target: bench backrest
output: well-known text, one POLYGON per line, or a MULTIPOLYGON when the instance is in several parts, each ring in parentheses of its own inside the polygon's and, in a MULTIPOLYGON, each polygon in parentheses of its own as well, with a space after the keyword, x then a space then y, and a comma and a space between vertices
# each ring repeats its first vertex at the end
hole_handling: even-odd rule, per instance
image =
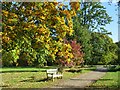
POLYGON ((48 68, 47 73, 53 73, 55 74, 59 71, 57 69, 49 69, 48 68))

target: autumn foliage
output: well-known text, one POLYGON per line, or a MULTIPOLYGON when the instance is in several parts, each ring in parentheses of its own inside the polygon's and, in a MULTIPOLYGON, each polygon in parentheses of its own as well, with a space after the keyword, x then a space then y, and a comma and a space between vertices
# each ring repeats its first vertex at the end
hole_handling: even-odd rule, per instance
POLYGON ((73 31, 73 26, 72 17, 76 15, 75 11, 78 10, 79 4, 80 3, 75 3, 71 2, 70 5, 71 5, 71 9, 70 10, 66 9, 64 4, 56 2, 39 2, 41 3, 35 2, 18 2, 14 3, 10 2, 2 2, 2 25, 3 29, 2 34, 2 45, 3 49, 2 52, 3 56, 2 58, 4 67, 5 66, 13 66, 11 65, 20 66, 34 66, 38 65, 43 66, 47 64, 47 61, 51 59, 53 63, 58 57, 61 57, 66 56, 63 61, 68 61, 70 62, 75 57, 74 61, 75 60, 77 59, 75 58, 81 55, 76 56, 75 53, 74 43, 72 41, 72 44, 69 43, 65 44, 63 38, 65 38, 67 34, 68 35, 72 35, 73 31), (12 59, 9 58, 11 57, 12 59))
POLYGON ((67 56, 67 54, 61 58, 59 59, 61 60, 59 60, 62 65, 65 66, 72 66, 81 65, 84 61, 83 60, 84 54, 83 54, 81 45, 79 43, 78 44, 76 40, 73 40, 69 41, 65 39, 64 38, 64 43, 69 44, 70 44, 71 48, 71 55, 67 56), (72 60, 69 59, 70 57, 71 59, 72 60), (66 60, 66 61, 65 62, 65 60, 66 60))
POLYGON ((83 59, 84 53, 82 52, 82 48, 80 44, 75 41, 77 40, 73 40, 72 42, 71 40, 72 53, 74 57, 73 60, 75 63, 75 65, 81 65, 79 64, 83 63, 83 59))

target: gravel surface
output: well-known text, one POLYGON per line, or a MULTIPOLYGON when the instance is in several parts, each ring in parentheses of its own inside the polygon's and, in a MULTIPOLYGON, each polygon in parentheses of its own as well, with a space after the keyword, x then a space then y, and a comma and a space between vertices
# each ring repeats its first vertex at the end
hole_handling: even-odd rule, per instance
POLYGON ((107 69, 103 67, 96 67, 98 68, 94 71, 88 72, 89 73, 80 74, 80 76, 73 78, 68 79, 70 80, 59 82, 61 83, 57 84, 51 88, 84 88, 91 85, 93 83, 97 80, 104 76, 106 73, 107 69))

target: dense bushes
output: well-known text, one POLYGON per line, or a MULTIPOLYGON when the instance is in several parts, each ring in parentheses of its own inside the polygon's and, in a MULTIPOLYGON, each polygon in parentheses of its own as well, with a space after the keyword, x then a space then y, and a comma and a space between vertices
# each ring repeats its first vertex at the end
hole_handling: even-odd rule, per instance
POLYGON ((110 66, 108 71, 113 72, 120 71, 120 66, 118 65, 116 66, 110 66))

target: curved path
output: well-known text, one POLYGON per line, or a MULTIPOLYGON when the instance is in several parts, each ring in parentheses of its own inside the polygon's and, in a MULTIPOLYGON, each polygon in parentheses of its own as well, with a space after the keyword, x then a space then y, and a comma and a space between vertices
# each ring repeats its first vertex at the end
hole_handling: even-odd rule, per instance
POLYGON ((108 69, 101 67, 103 66, 98 66, 96 70, 95 71, 87 72, 89 73, 79 74, 81 75, 75 78, 72 78, 66 81, 61 82, 53 87, 51 88, 84 88, 91 85, 92 83, 104 76, 107 70, 108 69))

